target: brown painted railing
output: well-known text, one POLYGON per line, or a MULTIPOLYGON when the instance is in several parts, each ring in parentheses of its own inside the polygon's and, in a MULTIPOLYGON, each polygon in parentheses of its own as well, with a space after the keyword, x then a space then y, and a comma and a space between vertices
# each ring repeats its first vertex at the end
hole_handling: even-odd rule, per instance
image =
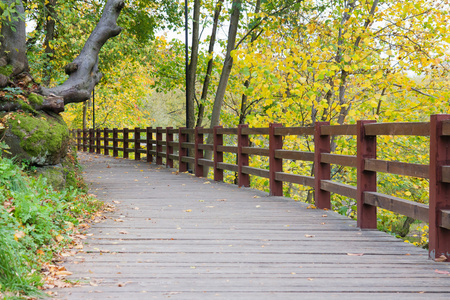
POLYGON ((193 129, 153 128, 79 130, 72 131, 79 151, 88 151, 117 157, 121 151, 124 158, 129 158, 129 154, 133 152, 135 160, 141 160, 141 154, 146 155, 146 161, 162 165, 164 159, 166 166, 172 168, 177 160, 180 173, 188 171, 188 164, 192 165, 195 176, 203 176, 203 166, 212 167, 215 181, 223 181, 224 170, 236 172, 238 186, 250 186, 250 175, 269 178, 270 195, 283 196, 283 182, 294 183, 315 188, 315 205, 320 209, 331 209, 330 193, 335 193, 357 200, 357 226, 362 229, 377 229, 377 207, 385 209, 429 223, 429 256, 434 259, 443 255, 450 259, 450 115, 432 115, 430 122, 418 123, 375 123, 375 121, 359 121, 354 125, 330 126, 328 122, 319 122, 313 127, 286 128, 279 124, 271 124, 269 128, 250 128, 246 125, 241 125, 237 128, 224 128, 217 126, 212 129, 198 128, 193 129), (430 137, 430 165, 424 165, 376 159, 377 137, 384 135, 393 136, 402 135, 430 137), (429 179, 429 205, 422 204, 377 192, 377 172, 416 177, 429 179), (356 156, 331 154, 331 137, 340 135, 357 136, 356 156), (283 149, 283 137, 289 135, 314 137, 315 152, 306 152, 283 149), (331 180, 331 164, 357 168, 357 186, 346 185, 331 180), (306 176, 283 172, 283 159, 309 161, 314 163, 314 176, 306 176), (269 170, 249 167, 249 155, 268 156, 269 170), (269 135, 269 148, 249 147, 250 135, 269 135), (236 145, 230 146, 223 145, 225 135, 234 135, 238 138, 236 145), (234 153, 237 157, 237 164, 224 163, 224 153, 234 153), (204 144, 205 134, 213 134, 213 144, 204 144), (213 151, 213 159, 209 160, 204 158, 205 151, 213 151), (174 141, 174 136, 178 136, 178 141, 174 141))

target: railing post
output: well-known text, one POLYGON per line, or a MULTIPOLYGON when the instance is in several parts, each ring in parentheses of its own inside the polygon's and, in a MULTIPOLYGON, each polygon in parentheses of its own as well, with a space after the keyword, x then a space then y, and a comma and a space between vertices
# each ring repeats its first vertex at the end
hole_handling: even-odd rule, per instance
POLYGON ((118 157, 118 128, 113 128, 113 157, 118 157))
POLYGON ((97 154, 101 154, 101 132, 100 128, 97 128, 96 131, 96 152, 97 154))
POLYGON ((315 207, 322 209, 331 209, 330 192, 321 189, 321 180, 330 180, 331 176, 331 168, 330 164, 321 162, 321 153, 330 153, 331 149, 330 136, 321 134, 321 126, 330 125, 330 122, 315 122, 314 141, 315 148, 314 153, 314 166, 315 198, 315 207))
POLYGON ((179 128, 179 172, 187 172, 188 170, 188 165, 187 163, 182 161, 182 158, 186 156, 187 156, 187 149, 182 147, 184 146, 182 144, 187 142, 187 134, 183 133, 182 132, 183 129, 185 129, 185 127, 181 127, 183 128, 179 128))
POLYGON ((129 141, 128 143, 129 137, 129 130, 128 128, 124 128, 123 131, 123 158, 129 159, 128 147, 129 149, 129 141))
POLYGON ((450 262, 450 230, 440 226, 442 221, 441 210, 450 210, 450 183, 443 182, 442 167, 445 165, 450 165, 450 136, 442 136, 442 130, 443 126, 442 121, 450 119, 450 115, 432 115, 430 122, 430 147, 429 202, 429 257, 432 259, 440 258, 443 254, 450 262))
POLYGON ((271 123, 269 126, 269 178, 270 196, 283 196, 283 182, 275 180, 275 176, 277 172, 283 172, 283 160, 275 157, 275 151, 283 148, 283 139, 281 135, 275 135, 275 128, 282 127, 282 125, 278 123, 271 123))
POLYGON ((248 147, 249 145, 249 139, 248 135, 243 135, 242 133, 242 129, 244 128, 248 128, 248 124, 240 124, 238 127, 238 155, 238 186, 241 187, 241 186, 248 187, 250 186, 250 178, 249 174, 246 174, 242 172, 242 167, 244 166, 248 166, 249 164, 249 155, 242 152, 242 148, 244 147, 248 147))
POLYGON ((135 160, 139 160, 141 159, 139 149, 140 151, 140 128, 135 127, 134 130, 134 148, 135 160))
POLYGON ((148 163, 152 163, 153 159, 151 152, 153 149, 153 142, 152 127, 147 127, 146 130, 146 149, 147 161, 148 163))
POLYGON ((170 131, 174 128, 172 127, 167 127, 166 130, 166 167, 169 168, 173 168, 173 159, 169 158, 171 157, 169 156, 173 154, 173 147, 171 144, 173 141, 173 133, 170 131))
POLYGON ((194 166, 195 170, 195 176, 200 177, 204 176, 203 175, 203 165, 199 165, 199 159, 203 159, 203 149, 199 149, 199 145, 203 144, 203 134, 198 131, 204 127, 196 127, 195 130, 195 136, 194 140, 195 144, 195 162, 194 166))
POLYGON ((82 146, 81 141, 82 143, 81 136, 81 129, 77 129, 77 150, 80 151, 82 150, 82 146))
POLYGON ((90 153, 94 153, 95 139, 95 132, 93 128, 90 128, 89 131, 89 151, 90 153))
POLYGON ((103 131, 103 139, 104 151, 104 155, 109 155, 109 148, 108 150, 109 144, 109 135, 108 128, 104 128, 103 131))
POLYGON ((217 133, 219 128, 220 129, 224 127, 221 126, 215 126, 213 129, 213 140, 214 154, 213 152, 214 160, 214 180, 217 181, 223 181, 223 170, 218 168, 218 163, 223 162, 223 152, 218 150, 219 146, 223 146, 223 135, 217 133))
POLYGON ((82 149, 83 147, 83 152, 87 152, 87 133, 88 133, 87 129, 83 129, 83 136, 82 143, 83 141, 82 149))
POLYGON ((376 136, 369 136, 365 134, 365 124, 376 123, 376 121, 370 120, 361 120, 357 122, 357 200, 357 226, 362 229, 377 229, 377 207, 365 204, 364 201, 364 192, 368 191, 373 192, 377 192, 377 174, 373 171, 365 171, 365 159, 376 159, 377 140, 376 136))
POLYGON ((156 163, 157 165, 161 165, 163 164, 162 157, 160 156, 160 152, 162 154, 163 151, 161 150, 163 149, 162 142, 162 127, 157 127, 156 130, 156 163))

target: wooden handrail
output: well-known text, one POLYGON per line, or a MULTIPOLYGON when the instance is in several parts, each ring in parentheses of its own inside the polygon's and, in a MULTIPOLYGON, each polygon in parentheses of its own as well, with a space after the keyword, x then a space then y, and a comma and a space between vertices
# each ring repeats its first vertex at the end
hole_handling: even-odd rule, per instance
POLYGON ((250 175, 269 179, 270 194, 274 196, 283 196, 283 182, 298 184, 314 188, 316 207, 321 208, 330 208, 330 192, 357 200, 357 225, 361 228, 377 228, 377 207, 382 208, 430 223, 430 257, 435 258, 450 253, 450 163, 450 154, 446 149, 450 148, 450 115, 431 116, 431 122, 413 123, 377 123, 373 121, 359 121, 353 125, 343 125, 333 126, 326 122, 316 122, 314 127, 284 127, 280 124, 272 124, 267 128, 250 128, 246 125, 241 125, 237 128, 224 128, 217 126, 212 129, 206 128, 187 129, 183 128, 136 128, 85 130, 78 129, 71 131, 78 150, 101 153, 118 157, 120 153, 125 158, 132 154, 135 160, 141 160, 141 154, 146 155, 147 162, 152 162, 172 168, 176 160, 180 172, 191 170, 198 177, 203 176, 203 167, 213 167, 215 181, 224 181, 224 171, 235 172, 238 186, 250 186, 250 175), (395 161, 381 160, 376 158, 376 140, 378 135, 391 135, 430 136, 430 165, 425 165, 395 161), (385 173, 430 179, 430 194, 429 205, 422 204, 377 192, 377 173, 385 173), (356 156, 331 153, 331 137, 336 135, 356 136, 357 146, 356 156), (331 165, 356 168, 357 174, 357 187, 330 180, 331 165), (309 136, 314 136, 314 152, 308 152, 283 148, 283 138, 290 135, 302 139, 309 136), (313 162, 315 176, 301 175, 283 172, 283 160, 313 162), (250 155, 268 157, 269 169, 263 169, 250 166, 250 155), (263 147, 250 146, 250 135, 268 135, 270 145, 263 147), (204 134, 213 135, 213 144, 204 144, 204 134), (213 151, 213 160, 208 160, 204 158, 204 151, 213 151), (224 154, 230 157, 235 163, 224 162, 224 154))

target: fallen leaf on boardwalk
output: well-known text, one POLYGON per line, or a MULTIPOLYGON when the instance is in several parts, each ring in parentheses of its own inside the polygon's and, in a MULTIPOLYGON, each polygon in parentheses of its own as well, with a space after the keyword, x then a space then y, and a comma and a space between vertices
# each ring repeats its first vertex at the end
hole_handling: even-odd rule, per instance
POLYGON ((116 204, 120 204, 122 202, 118 201, 114 200, 115 201, 111 201, 116 204))
POLYGON ((211 182, 207 181, 202 184, 211 184, 211 182))
POLYGON ((435 258, 435 262, 445 262, 447 259, 447 257, 443 255, 442 254, 439 258, 435 258))
POLYGON ((100 250, 100 253, 108 253, 111 251, 109 250, 100 250))
POLYGON ((55 273, 56 275, 61 276, 65 276, 72 275, 72 272, 66 271, 59 271, 55 273))
POLYGON ((141 208, 137 207, 134 207, 134 210, 139 210, 141 208))
POLYGON ((108 164, 107 167, 107 168, 111 168, 108 164))
POLYGON ((133 283, 130 281, 129 281, 122 283, 118 283, 118 287, 123 287, 130 283, 133 283))
POLYGON ((192 210, 190 209, 186 210, 184 211, 186 212, 192 212, 192 210))
POLYGON ((116 219, 113 221, 120 222, 124 222, 124 220, 122 219, 116 219))
POLYGON ((318 208, 314 205, 310 205, 306 208, 309 209, 315 209, 318 208))
POLYGON ((261 206, 260 205, 256 205, 256 208, 260 208, 261 206))
POLYGON ((138 180, 136 179, 133 181, 138 182, 138 180))
POLYGON ((83 249, 83 245, 81 244, 76 245, 74 248, 77 249, 83 249))
POLYGON ((305 234, 305 237, 310 238, 316 237, 314 236, 316 235, 311 235, 305 234))
POLYGON ((436 268, 435 273, 441 274, 445 274, 450 275, 450 272, 449 271, 445 271, 437 270, 436 268))
POLYGON ((325 214, 323 215, 321 216, 323 217, 327 217, 329 216, 325 214))
POLYGON ((218 199, 215 201, 226 201, 228 199, 218 199))
POLYGON ((313 281, 315 279, 311 278, 308 278, 309 281, 313 281))
POLYGON ((347 253, 348 256, 362 256, 365 254, 363 253, 347 253))
POLYGON ((123 234, 128 234, 128 232, 126 231, 121 231, 118 233, 123 234))
POLYGON ((252 197, 254 198, 259 198, 261 197, 256 195, 254 196, 252 197))

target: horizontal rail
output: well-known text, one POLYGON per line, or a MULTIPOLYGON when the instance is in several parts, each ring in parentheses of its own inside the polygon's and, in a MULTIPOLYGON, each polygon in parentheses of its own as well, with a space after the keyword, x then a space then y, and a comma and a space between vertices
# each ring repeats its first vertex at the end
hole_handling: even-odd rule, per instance
POLYGON ((293 183, 298 184, 305 186, 313 187, 315 186, 314 177, 287 173, 282 172, 279 172, 275 173, 275 180, 280 181, 293 183))
POLYGON ((367 204, 378 207, 410 217, 414 219, 423 221, 424 222, 429 222, 429 209, 428 205, 417 203, 396 197, 382 194, 374 192, 364 192, 364 203, 367 204))
POLYGON ((222 170, 226 170, 234 172, 238 172, 238 167, 237 165, 226 163, 221 162, 217 163, 217 168, 222 170))
POLYGON ((357 197, 357 188, 354 186, 344 184, 336 182, 329 180, 321 180, 321 189, 330 192, 345 196, 346 197, 354 199, 358 198, 357 197))
POLYGON ((373 123, 364 125, 365 134, 369 136, 384 135, 402 135, 425 136, 430 136, 430 122, 405 123, 373 123))
POLYGON ((280 150, 275 150, 275 158, 286 159, 296 160, 309 161, 314 161, 314 153, 312 152, 306 152, 289 150, 285 150, 279 149, 280 150))
POLYGON ((365 170, 370 171, 387 173, 392 174, 408 176, 422 178, 429 178, 429 166, 425 165, 392 161, 381 160, 371 159, 365 159, 364 166, 365 170))
POLYGON ((210 144, 199 144, 198 147, 198 149, 202 150, 206 150, 213 151, 214 149, 214 145, 210 144))
POLYGON ((246 154, 262 156, 269 156, 269 149, 253 147, 242 147, 242 153, 246 154))
POLYGON ((246 127, 248 128, 243 127, 241 133, 243 135, 268 135, 269 133, 269 129, 267 128, 252 128, 246 127))
POLYGON ((230 134, 237 135, 237 128, 218 128, 217 130, 217 134, 223 134, 221 135, 230 134))
POLYGON ((238 147, 234 146, 217 146, 217 148, 219 152, 236 153, 238 152, 238 147))
POLYGON ((212 167, 214 166, 214 161, 206 159, 198 159, 198 164, 200 165, 212 167))
POLYGON ((356 125, 335 125, 333 126, 331 125, 321 126, 321 135, 327 135, 331 136, 342 135, 356 135, 357 133, 357 129, 356 125))
POLYGON ((356 156, 345 155, 341 155, 328 153, 322 153, 321 156, 321 161, 322 163, 326 163, 356 168, 357 166, 357 160, 356 156))
POLYGON ((269 178, 269 170, 265 170, 263 169, 246 166, 242 166, 242 172, 245 174, 254 175, 265 178, 269 178))

